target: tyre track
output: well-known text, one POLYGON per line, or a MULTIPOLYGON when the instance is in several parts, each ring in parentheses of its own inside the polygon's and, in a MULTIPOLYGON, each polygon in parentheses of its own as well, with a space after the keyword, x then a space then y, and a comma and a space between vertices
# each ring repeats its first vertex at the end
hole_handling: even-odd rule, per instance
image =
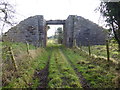
POLYGON ((48 84, 48 80, 49 70, 49 66, 50 60, 52 53, 48 56, 48 60, 46 65, 44 69, 40 70, 37 74, 37 75, 39 79, 40 84, 39 84, 38 88, 47 88, 48 84))
POLYGON ((48 83, 48 79, 49 69, 48 71, 49 67, 49 63, 50 57, 49 55, 47 64, 44 69, 40 70, 40 72, 38 72, 38 76, 40 81, 40 86, 39 84, 38 88, 46 88, 48 83))
POLYGON ((81 72, 78 72, 78 69, 74 66, 70 60, 64 53, 60 47, 60 49, 61 55, 66 58, 66 59, 70 64, 79 78, 79 80, 83 88, 91 88, 90 84, 89 84, 85 78, 83 76, 81 72))

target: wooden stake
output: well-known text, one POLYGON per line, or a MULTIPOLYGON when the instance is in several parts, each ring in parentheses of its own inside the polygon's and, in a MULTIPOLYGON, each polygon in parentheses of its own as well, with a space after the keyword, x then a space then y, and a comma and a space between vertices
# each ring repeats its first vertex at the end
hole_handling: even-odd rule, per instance
POLYGON ((109 40, 106 40, 106 45, 107 55, 107 59, 109 62, 110 58, 109 47, 109 40))
POLYGON ((18 69, 14 55, 13 50, 12 52, 12 47, 9 47, 9 49, 12 61, 12 62, 14 66, 16 72, 18 69))
POLYGON ((26 42, 27 50, 28 55, 30 55, 29 50, 29 43, 26 42))
POLYGON ((27 53, 28 53, 30 60, 32 58, 29 51, 29 43, 26 42, 27 49, 27 53))
POLYGON ((91 56, 91 52, 90 41, 88 41, 88 44, 89 56, 91 56))
POLYGON ((75 47, 77 47, 76 40, 75 38, 74 43, 75 47))

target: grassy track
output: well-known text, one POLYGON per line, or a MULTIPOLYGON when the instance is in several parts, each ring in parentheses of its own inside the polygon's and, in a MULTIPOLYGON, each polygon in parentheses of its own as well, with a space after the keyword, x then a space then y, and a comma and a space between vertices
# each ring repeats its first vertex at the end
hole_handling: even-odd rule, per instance
POLYGON ((85 78, 91 85, 92 87, 99 88, 97 87, 102 88, 108 88, 115 87, 114 83, 112 82, 115 77, 117 72, 116 73, 115 66, 112 62, 108 62, 103 60, 88 58, 84 56, 80 56, 82 55, 82 52, 80 53, 77 51, 73 49, 66 49, 64 48, 62 49, 64 53, 68 59, 78 71, 79 73, 80 71, 85 78))
POLYGON ((79 79, 75 72, 69 63, 66 59, 62 54, 58 46, 54 46, 56 47, 53 47, 53 50, 52 55, 50 60, 49 75, 48 77, 49 79, 48 87, 51 88, 81 88, 81 83, 80 85, 79 79))
POLYGON ((91 88, 89 87, 96 88, 111 88, 115 87, 114 79, 117 75, 117 71, 116 70, 117 66, 113 63, 110 60, 109 62, 98 58, 97 59, 91 58, 87 56, 82 52, 77 49, 73 48, 73 49, 66 48, 60 45, 49 44, 46 48, 37 48, 37 50, 34 46, 30 46, 30 53, 32 58, 30 58, 26 51, 27 51, 26 46, 25 44, 19 43, 9 44, 13 47, 13 51, 15 54, 15 58, 17 62, 18 67, 18 71, 14 71, 14 67, 12 67, 12 63, 10 58, 9 57, 9 53, 7 53, 6 43, 3 43, 3 62, 2 61, 3 67, 3 78, 2 76, 3 81, 2 81, 5 88, 53 88, 91 88))

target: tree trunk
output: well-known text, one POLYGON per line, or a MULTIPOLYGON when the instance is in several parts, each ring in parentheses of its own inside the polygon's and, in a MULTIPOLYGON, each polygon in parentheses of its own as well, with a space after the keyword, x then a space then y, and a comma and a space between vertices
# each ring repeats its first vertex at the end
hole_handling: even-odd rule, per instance
POLYGON ((109 48, 109 40, 106 40, 106 44, 107 56, 107 60, 110 61, 110 57, 109 48))
POLYGON ((120 51, 120 39, 118 35, 120 35, 116 33, 118 32, 116 32, 114 27, 113 22, 111 24, 113 29, 114 35, 115 38, 118 44, 118 51, 120 51))
POLYGON ((120 53, 120 42, 118 45, 118 50, 120 53))

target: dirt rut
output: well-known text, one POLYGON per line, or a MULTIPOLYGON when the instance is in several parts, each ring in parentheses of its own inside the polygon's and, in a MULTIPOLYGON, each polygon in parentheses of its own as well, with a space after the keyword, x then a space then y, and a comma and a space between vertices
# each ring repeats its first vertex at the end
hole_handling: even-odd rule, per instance
POLYGON ((75 72, 79 78, 81 84, 83 88, 91 88, 90 84, 89 84, 85 78, 83 76, 81 72, 80 73, 76 67, 75 69, 75 67, 69 59, 63 52, 60 48, 61 53, 63 54, 66 59, 70 64, 75 71, 75 72))
POLYGON ((40 86, 39 84, 38 88, 47 88, 48 81, 49 67, 50 56, 51 57, 50 55, 48 58, 48 61, 44 69, 40 70, 37 74, 38 78, 39 76, 40 86))

